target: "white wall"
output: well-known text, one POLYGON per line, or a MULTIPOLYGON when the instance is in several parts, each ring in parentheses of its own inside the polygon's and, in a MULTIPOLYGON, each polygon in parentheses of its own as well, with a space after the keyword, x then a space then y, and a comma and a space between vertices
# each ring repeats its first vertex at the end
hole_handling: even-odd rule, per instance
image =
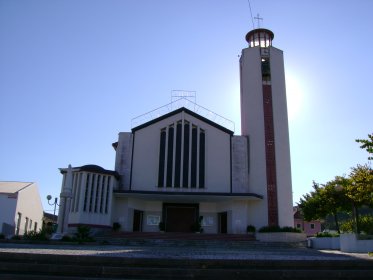
POLYGON ((182 188, 177 190, 170 188, 157 188, 158 178, 160 140, 160 133, 161 129, 183 119, 205 130, 206 139, 205 158, 205 189, 189 189, 190 191, 209 192, 230 192, 230 135, 186 113, 182 112, 141 129, 135 131, 134 140, 134 149, 132 167, 132 190, 154 191, 187 190, 182 188))
POLYGON ((276 153, 275 154, 276 159, 277 191, 279 222, 279 226, 293 226, 293 214, 292 187, 291 174, 290 153, 289 134, 287 108, 286 95, 283 53, 281 50, 272 47, 270 50, 271 76, 272 80, 272 90, 273 112, 274 128, 276 153))
POLYGON ((233 136, 232 139, 232 193, 245 193, 249 192, 249 182, 248 155, 248 144, 246 136, 233 136))
POLYGON ((115 169, 121 177, 121 181, 122 185, 118 185, 119 189, 129 190, 130 178, 131 167, 132 155, 132 148, 133 136, 131 132, 120 132, 118 138, 118 145, 116 149, 116 154, 115 169))
POLYGON ((0 233, 3 233, 3 223, 9 224, 9 225, 14 227, 14 229, 16 225, 16 221, 15 219, 17 212, 16 214, 17 197, 16 195, 0 194, 0 233))
POLYGON ((263 102, 262 84, 261 65, 260 48, 257 47, 253 48, 247 48, 242 50, 242 55, 240 61, 241 73, 241 126, 242 134, 248 137, 249 155, 249 160, 248 164, 249 172, 249 191, 263 196, 263 200, 259 203, 250 206, 248 211, 251 213, 259 213, 259 216, 252 216, 250 223, 254 225, 261 224, 268 225, 267 183, 266 176, 265 140, 263 102), (260 217, 260 222, 258 217, 260 217))
POLYGON ((19 234, 22 235, 24 234, 25 224, 25 219, 27 216, 30 225, 30 219, 32 220, 32 224, 31 229, 28 225, 28 230, 34 230, 34 223, 37 222, 37 231, 41 229, 42 227, 43 209, 42 204, 37 185, 33 182, 32 184, 18 192, 18 198, 17 203, 14 220, 15 225, 17 222, 17 213, 22 213, 22 220, 19 234))

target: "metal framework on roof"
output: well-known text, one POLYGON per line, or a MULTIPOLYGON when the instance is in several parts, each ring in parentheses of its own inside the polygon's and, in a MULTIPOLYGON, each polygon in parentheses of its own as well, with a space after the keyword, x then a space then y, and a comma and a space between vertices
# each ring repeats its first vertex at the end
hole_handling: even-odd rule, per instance
POLYGON ((213 112, 210 110, 193 102, 186 97, 182 97, 170 103, 146 113, 132 119, 131 122, 131 128, 139 126, 154 119, 158 118, 173 111, 183 107, 188 109, 193 112, 234 132, 235 128, 234 122, 230 120, 225 118, 218 114, 213 112))

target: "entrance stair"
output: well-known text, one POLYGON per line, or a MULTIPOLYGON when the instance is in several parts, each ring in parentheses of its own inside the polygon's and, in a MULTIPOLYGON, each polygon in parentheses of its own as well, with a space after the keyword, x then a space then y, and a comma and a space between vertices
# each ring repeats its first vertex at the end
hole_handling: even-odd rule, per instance
POLYGON ((364 279, 372 279, 373 271, 372 261, 365 260, 293 260, 289 259, 281 260, 252 260, 192 259, 126 258, 105 256, 57 255, 18 253, 4 253, 0 254, 0 279, 22 280, 27 279, 54 279, 59 280, 72 279, 84 279, 88 280, 101 279, 161 279, 165 280, 174 279, 205 279, 209 280, 244 279, 260 279, 264 280, 285 279, 301 279, 306 280, 310 279, 327 280, 343 279, 347 280, 364 279))

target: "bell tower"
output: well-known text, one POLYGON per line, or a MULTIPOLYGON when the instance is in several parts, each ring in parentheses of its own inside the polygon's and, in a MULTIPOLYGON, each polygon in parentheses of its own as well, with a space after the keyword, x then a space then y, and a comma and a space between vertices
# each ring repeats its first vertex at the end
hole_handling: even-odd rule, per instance
POLYGON ((274 35, 269 29, 257 28, 247 33, 246 38, 249 46, 242 50, 240 61, 240 88, 241 110, 241 133, 248 138, 249 178, 249 189, 253 191, 264 195, 266 206, 262 211, 267 211, 267 226, 293 226, 291 171, 288 124, 284 67, 283 52, 272 46, 274 35))

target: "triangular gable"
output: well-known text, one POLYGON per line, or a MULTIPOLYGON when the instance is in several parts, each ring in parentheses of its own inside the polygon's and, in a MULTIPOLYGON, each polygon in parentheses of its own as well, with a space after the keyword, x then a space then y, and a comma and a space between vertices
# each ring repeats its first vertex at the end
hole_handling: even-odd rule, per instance
POLYGON ((233 136, 234 132, 210 120, 188 109, 184 107, 180 108, 175 110, 171 112, 159 117, 140 125, 136 127, 132 128, 132 132, 142 129, 153 124, 170 117, 174 115, 178 114, 184 111, 186 113, 220 130, 233 136))

